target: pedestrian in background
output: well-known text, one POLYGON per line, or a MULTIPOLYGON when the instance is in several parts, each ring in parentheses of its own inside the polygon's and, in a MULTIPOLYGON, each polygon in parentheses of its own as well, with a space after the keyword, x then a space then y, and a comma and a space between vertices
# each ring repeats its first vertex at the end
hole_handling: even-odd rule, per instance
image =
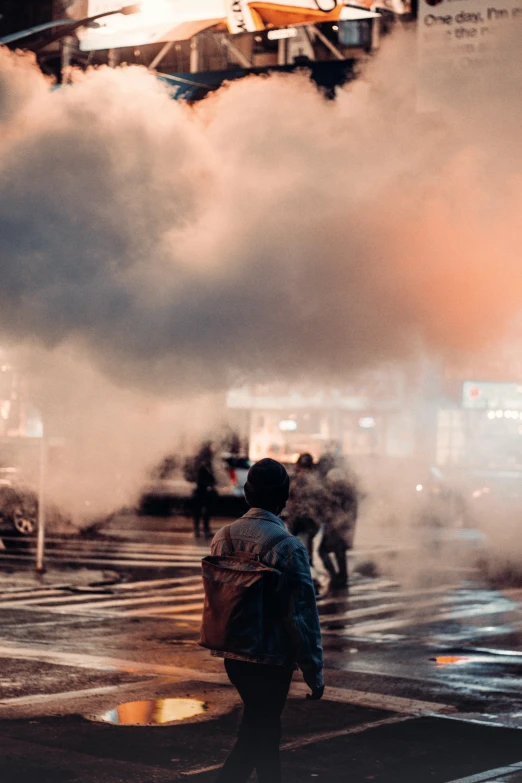
POLYGON ((203 530, 205 538, 209 538, 213 535, 210 530, 210 522, 214 510, 216 497, 216 479, 213 466, 213 448, 211 443, 206 443, 201 448, 195 460, 195 469, 196 487, 194 491, 192 500, 193 504, 193 512, 194 534, 195 538, 200 538, 200 524, 202 518, 203 520, 203 530))
POLYGON ((319 477, 316 472, 313 457, 308 453, 303 453, 298 458, 296 463, 295 474, 291 481, 289 498, 287 510, 287 522, 290 532, 302 540, 307 550, 309 557, 310 566, 313 567, 313 543, 322 523, 322 514, 324 513, 325 499, 324 489, 319 477))
POLYGON ((347 552, 352 548, 358 509, 358 501, 357 492, 353 482, 348 479, 345 472, 339 468, 335 468, 328 471, 325 482, 326 496, 327 501, 324 509, 323 526, 323 532, 318 551, 319 555, 330 578, 330 589, 343 589, 348 587, 347 552), (331 560, 333 555, 335 563, 331 560))
POLYGON ((244 709, 236 743, 219 774, 216 783, 246 783, 255 768, 259 783, 281 783, 281 772, 279 750, 281 731, 280 717, 286 701, 294 670, 299 667, 311 692, 307 698, 319 700, 324 692, 321 634, 308 554, 301 541, 289 533, 279 516, 287 501, 289 493, 289 477, 284 467, 273 459, 262 459, 250 469, 245 487, 245 498, 251 508, 242 518, 217 532, 212 542, 209 563, 205 587, 205 603, 200 643, 225 659, 226 673, 243 701, 244 709), (256 593, 263 576, 270 579, 256 593))

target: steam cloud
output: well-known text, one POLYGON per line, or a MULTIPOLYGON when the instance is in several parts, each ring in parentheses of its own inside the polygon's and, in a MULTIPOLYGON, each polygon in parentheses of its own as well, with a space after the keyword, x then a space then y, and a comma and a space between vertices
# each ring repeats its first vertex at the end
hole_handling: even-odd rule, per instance
POLYGON ((396 35, 357 81, 341 90, 335 103, 326 101, 304 75, 252 78, 233 84, 192 108, 173 101, 154 77, 141 68, 100 69, 76 76, 75 85, 55 91, 28 56, 0 51, 0 341, 17 349, 20 367, 32 376, 47 423, 56 419, 80 450, 83 464, 73 454, 54 496, 76 500, 95 496, 99 509, 113 507, 135 492, 144 466, 171 449, 188 419, 194 436, 215 419, 212 399, 198 406, 197 422, 184 403, 168 414, 154 395, 186 397, 221 391, 240 378, 344 377, 365 366, 429 352, 457 359, 500 338, 518 314, 522 291, 522 239, 519 212, 522 190, 520 67, 517 45, 507 49, 512 62, 449 85, 436 114, 417 113, 413 38, 396 35), (125 481, 118 487, 110 466, 117 463, 125 481), (79 490, 79 476, 90 479, 91 489, 79 490))
POLYGON ((520 67, 493 85, 481 79, 452 87, 443 112, 428 116, 415 112, 414 40, 399 35, 357 81, 342 90, 337 101, 327 103, 303 75, 252 78, 232 85, 193 108, 174 102, 152 76, 139 68, 104 69, 77 76, 75 86, 54 91, 28 58, 0 50, 0 300, 3 338, 15 344, 31 341, 49 348, 72 344, 114 380, 156 390, 221 389, 241 375, 342 375, 355 367, 410 354, 424 347, 449 353, 474 349, 501 333, 518 308, 522 286, 522 239, 518 230, 522 164, 518 146, 520 67))

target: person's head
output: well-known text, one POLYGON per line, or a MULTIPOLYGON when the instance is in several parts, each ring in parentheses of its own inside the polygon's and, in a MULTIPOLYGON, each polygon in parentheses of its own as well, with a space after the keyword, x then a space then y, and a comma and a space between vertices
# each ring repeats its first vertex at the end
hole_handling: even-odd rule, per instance
POLYGON ((211 441, 207 441, 202 443, 198 453, 197 459, 200 464, 207 464, 212 462, 214 451, 213 443, 211 441))
POLYGON ((296 469, 298 472, 303 471, 309 471, 313 469, 314 465, 314 461, 313 456, 309 453, 301 453, 296 462, 296 469))
POLYGON ((284 466, 275 460, 269 458, 265 458, 254 464, 249 471, 244 489, 246 501, 250 507, 261 508, 276 514, 280 513, 286 504, 289 494, 289 476, 284 466))
POLYGON ((319 459, 317 463, 317 471, 321 478, 326 478, 329 472, 337 467, 337 462, 334 454, 327 453, 322 455, 319 459))

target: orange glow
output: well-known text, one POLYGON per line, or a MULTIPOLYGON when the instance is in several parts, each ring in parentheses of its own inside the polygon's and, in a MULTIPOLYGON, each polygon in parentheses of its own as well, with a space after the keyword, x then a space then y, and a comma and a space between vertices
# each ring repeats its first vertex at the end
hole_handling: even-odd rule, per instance
POLYGON ((303 7, 288 5, 284 3, 266 2, 251 2, 249 5, 252 11, 254 12, 262 19, 264 26, 282 27, 293 24, 312 23, 334 21, 338 20, 342 9, 341 5, 329 13, 312 8, 307 8, 307 3, 303 3, 303 7))
POLYGON ((199 700, 186 698, 170 698, 138 701, 121 704, 98 718, 105 722, 121 725, 160 725, 188 719, 205 713, 207 709, 207 704, 199 700))

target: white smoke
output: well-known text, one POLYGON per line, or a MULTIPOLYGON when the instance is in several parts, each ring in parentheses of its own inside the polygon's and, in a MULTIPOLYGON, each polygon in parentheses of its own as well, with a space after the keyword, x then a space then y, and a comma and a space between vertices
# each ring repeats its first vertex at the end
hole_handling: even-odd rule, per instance
MULTIPOLYGON (((416 112, 413 38, 406 35, 393 39, 359 79, 340 91, 337 101, 326 101, 304 74, 251 78, 232 84, 194 107, 175 102, 153 76, 140 68, 100 69, 77 75, 73 85, 54 91, 29 57, 0 50, 0 338, 11 347, 30 345, 50 371, 51 385, 59 387, 64 367, 73 365, 83 390, 85 374, 95 380, 89 402, 77 407, 92 416, 95 452, 110 447, 104 422, 119 432, 144 400, 200 395, 223 390, 238 378, 325 378, 348 375, 355 369, 428 351, 458 359, 502 336, 520 309, 522 240, 518 229, 522 166, 518 141, 520 123, 518 55, 507 78, 470 78, 467 83, 449 85, 438 114, 416 112)), ((147 459, 165 447, 164 427, 148 427, 144 416, 140 437, 149 441, 147 459)), ((126 448, 137 451, 132 438, 126 448)))
POLYGON ((224 387, 240 373, 325 375, 409 353, 424 343, 439 351, 465 350, 481 344, 486 335, 498 334, 518 306, 521 284, 518 259, 522 250, 514 222, 520 185, 518 166, 503 178, 501 190, 489 177, 502 150, 500 131, 518 122, 518 108, 507 99, 502 120, 495 114, 495 134, 486 140, 474 105, 451 106, 441 117, 415 114, 413 83, 401 61, 414 43, 407 38, 383 54, 364 79, 346 88, 335 102, 326 102, 304 75, 252 78, 231 86, 193 108, 172 101, 155 79, 140 68, 101 69, 78 77, 74 85, 55 92, 27 59, 2 51, 0 67, 0 183, 0 275, 3 336, 14 342, 30 339, 48 347, 71 341, 109 376, 141 387, 198 391, 224 387))

